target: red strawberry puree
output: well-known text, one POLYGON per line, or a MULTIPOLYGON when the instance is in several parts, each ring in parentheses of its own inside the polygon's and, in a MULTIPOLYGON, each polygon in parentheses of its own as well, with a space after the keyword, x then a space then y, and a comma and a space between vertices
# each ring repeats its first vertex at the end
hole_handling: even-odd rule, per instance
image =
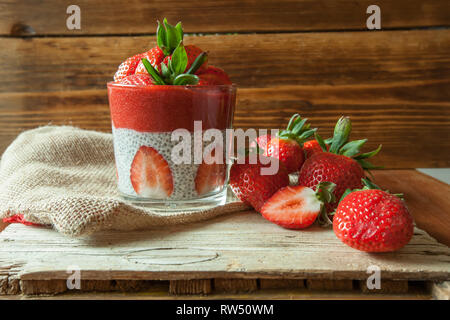
MULTIPOLYGON (((180 164, 172 159, 172 148, 180 142, 171 140, 172 130, 185 129, 194 132, 194 121, 202 121, 202 130, 213 129, 221 130, 225 139, 225 130, 231 126, 235 103, 235 88, 230 85, 204 86, 153 85, 145 86, 133 86, 109 83, 108 91, 113 130, 114 148, 117 171, 119 192, 128 197, 142 199, 156 199, 189 200, 208 196, 223 190, 226 182, 226 165, 196 164, 180 164)), ((202 141, 203 148, 209 145, 210 141, 202 141)), ((192 133, 191 142, 193 151, 194 137, 192 133)), ((224 140, 221 144, 226 145, 224 140)))
POLYGON ((108 85, 109 101, 112 121, 114 128, 126 128, 141 132, 170 132, 181 127, 190 131, 194 131, 194 121, 202 121, 203 130, 212 128, 221 129, 229 128, 234 109, 235 97, 231 86, 201 86, 197 87, 181 86, 156 86, 134 87, 110 83, 108 85))

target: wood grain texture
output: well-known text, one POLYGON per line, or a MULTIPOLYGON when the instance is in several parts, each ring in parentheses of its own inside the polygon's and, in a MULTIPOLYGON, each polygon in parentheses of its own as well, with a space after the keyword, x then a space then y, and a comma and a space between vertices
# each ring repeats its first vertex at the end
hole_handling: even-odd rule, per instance
POLYGON ((305 280, 301 279, 283 279, 277 278, 279 279, 260 279, 259 281, 261 290, 270 289, 287 289, 300 288, 304 288, 305 286, 305 280))
MULTIPOLYGON (((450 79, 424 84, 420 81, 412 81, 387 85, 321 86, 286 86, 271 88, 244 88, 238 90, 238 101, 235 114, 234 126, 242 128, 284 128, 292 114, 299 113, 310 120, 313 126, 318 127, 322 136, 327 137, 331 135, 335 121, 343 114, 350 116, 353 121, 353 139, 368 138, 367 150, 383 144, 382 152, 373 159, 375 163, 389 168, 450 167, 450 95, 444 88, 450 86, 450 79)), ((111 127, 106 90, 73 91, 32 93, 0 93, 0 153, 4 150, 21 131, 48 124, 69 124, 88 129, 111 132, 111 127)))
POLYGON ((218 278, 214 280, 214 290, 218 292, 232 293, 249 292, 255 292, 258 288, 257 279, 234 279, 222 278, 218 278))
POLYGON ((380 289, 368 289, 366 281, 359 281, 359 285, 360 289, 363 293, 378 294, 387 294, 400 293, 404 293, 408 292, 408 281, 404 281, 386 280, 381 279, 380 285, 380 289))
POLYGON ((309 290, 330 291, 349 291, 353 290, 353 281, 351 280, 332 280, 312 279, 307 279, 306 282, 306 286, 309 290))
MULTIPOLYGON (((52 0, 43 2, 38 0, 24 1, 7 0, 0 3, 0 35, 50 35, 61 34, 66 35, 91 34, 143 34, 154 33, 156 28, 155 21, 167 17, 171 23, 182 20, 186 32, 264 32, 268 31, 333 30, 366 29, 366 9, 374 1, 364 0, 355 1, 347 0, 326 1, 322 0, 281 0, 277 1, 265 0, 254 1, 250 0, 236 0, 228 1, 204 0, 196 2, 155 0, 151 1, 131 0, 126 3, 118 0, 96 1, 80 0, 75 3, 81 8, 81 30, 68 30, 66 26, 66 8, 73 2, 52 0), (24 27, 18 28, 21 23, 24 27)), ((398 28, 448 25, 450 20, 450 7, 448 1, 436 0, 396 0, 380 0, 375 3, 381 7, 383 28, 398 28)))
POLYGON ((200 294, 204 295, 212 293, 212 279, 196 279, 194 280, 171 280, 170 282, 169 293, 175 295, 190 295, 194 294, 196 295, 200 294))
POLYGON ((374 173, 376 182, 386 189, 394 193, 404 193, 405 200, 410 212, 413 216, 418 227, 425 230, 437 240, 450 247, 450 199, 448 196, 450 193, 450 186, 447 184, 415 170, 399 170, 394 173, 390 170, 379 170, 374 173))
MULTIPOLYGON (((417 81, 425 85, 448 80, 450 73, 450 29, 428 30, 372 32, 333 32, 321 33, 253 34, 206 36, 191 36, 186 38, 186 44, 195 44, 209 51, 209 62, 226 70, 232 79, 240 88, 290 85, 333 86, 342 85, 391 86, 396 84, 417 81)), ((103 89, 112 78, 117 66, 127 57, 146 50, 155 45, 154 37, 51 37, 24 39, 16 38, 0 38, 0 47, 3 48, 0 60, 5 62, 0 71, 0 92, 32 92, 95 89, 103 89)), ((434 99, 447 99, 449 94, 442 91, 432 93, 434 99)))

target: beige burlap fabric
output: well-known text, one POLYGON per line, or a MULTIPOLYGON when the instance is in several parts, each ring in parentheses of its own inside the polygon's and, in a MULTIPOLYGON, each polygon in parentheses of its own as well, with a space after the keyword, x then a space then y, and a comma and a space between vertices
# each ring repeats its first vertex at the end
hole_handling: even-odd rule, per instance
POLYGON ((139 207, 121 200, 116 188, 112 135, 65 126, 46 126, 21 133, 5 152, 0 161, 0 217, 3 218, 23 213, 25 219, 32 222, 51 225, 61 233, 71 236, 78 236, 105 229, 130 230, 193 222, 207 219, 224 214, 248 209, 248 207, 231 196, 225 205, 210 210, 195 212, 177 212, 157 213, 148 208, 139 207))

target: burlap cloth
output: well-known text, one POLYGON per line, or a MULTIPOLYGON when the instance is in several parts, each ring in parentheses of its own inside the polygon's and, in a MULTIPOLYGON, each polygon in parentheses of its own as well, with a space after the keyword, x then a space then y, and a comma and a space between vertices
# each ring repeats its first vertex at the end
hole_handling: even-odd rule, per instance
POLYGON ((24 132, 9 146, 2 156, 0 163, 0 217, 4 218, 23 213, 25 219, 31 222, 50 225, 59 232, 69 236, 78 236, 108 229, 129 230, 149 228, 193 222, 212 218, 224 214, 248 209, 248 207, 231 196, 226 204, 209 210, 194 212, 173 212, 157 213, 148 208, 136 206, 121 199, 116 188, 116 178, 112 138, 111 134, 90 131, 68 126, 46 126, 24 132))

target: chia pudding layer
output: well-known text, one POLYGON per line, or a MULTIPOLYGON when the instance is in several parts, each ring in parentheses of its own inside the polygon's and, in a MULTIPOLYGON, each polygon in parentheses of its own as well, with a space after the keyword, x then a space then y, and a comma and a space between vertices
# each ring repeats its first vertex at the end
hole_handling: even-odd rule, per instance
MULTIPOLYGON (((202 151, 211 150, 211 141, 203 141, 202 137, 205 130, 202 131, 202 135, 195 135, 191 131, 190 138, 191 154, 189 163, 180 163, 181 155, 175 152, 172 156, 172 148, 180 144, 180 140, 176 140, 172 141, 172 132, 139 132, 132 129, 122 128, 114 128, 114 125, 112 129, 113 135, 114 149, 119 191, 126 196, 137 197, 143 197, 137 193, 131 179, 132 164, 138 151, 142 146, 151 147, 164 158, 168 165, 172 176, 173 186, 173 191, 170 196, 165 198, 169 200, 180 200, 193 199, 206 196, 222 191, 227 182, 228 176, 227 171, 227 167, 224 163, 224 178, 223 183, 206 194, 199 194, 196 187, 196 177, 201 163, 194 163, 194 144, 202 145, 202 151)), ((220 130, 222 133, 223 141, 213 141, 215 143, 219 142, 221 146, 226 146, 226 130, 220 130)))

